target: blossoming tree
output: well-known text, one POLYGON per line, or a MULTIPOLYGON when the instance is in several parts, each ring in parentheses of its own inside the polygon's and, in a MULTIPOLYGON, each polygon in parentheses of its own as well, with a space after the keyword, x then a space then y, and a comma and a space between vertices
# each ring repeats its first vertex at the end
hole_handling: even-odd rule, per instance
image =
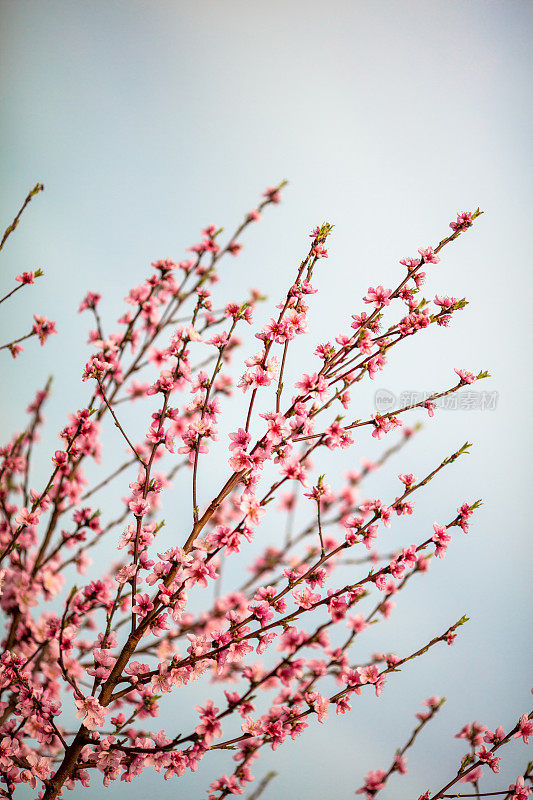
MULTIPOLYGON (((414 514, 413 496, 468 451, 468 442, 420 477, 401 472, 395 497, 363 500, 359 489, 369 471, 383 466, 417 430, 404 424, 405 413, 417 407, 432 417, 439 400, 488 375, 457 368, 453 383, 416 403, 353 420, 350 397, 361 380, 372 379, 384 369, 389 352, 432 325, 447 326, 467 300, 436 296, 432 304, 419 296, 426 270, 439 263, 442 250, 468 230, 482 212, 461 213, 438 245, 419 247, 417 257, 403 258, 397 287, 369 286, 362 311, 309 355, 309 365, 294 384, 285 385, 290 343, 307 331, 307 310, 314 294, 313 273, 328 255, 326 245, 333 228, 326 222, 312 230, 308 248, 270 320, 255 333, 258 351, 247 356, 235 382, 229 370, 242 327, 252 326, 258 291, 215 308, 211 298, 223 258, 240 254, 240 235, 279 199, 283 184, 267 189, 259 206, 248 213, 233 235, 223 241, 223 230, 209 224, 184 261, 154 261, 149 278, 129 291, 115 331, 108 330, 99 313, 100 294, 88 292, 78 310, 92 314, 91 355, 81 372, 89 394, 85 407, 73 413, 60 433, 63 446, 51 455, 50 475, 42 486, 32 483, 32 457, 51 384, 38 391, 28 408, 28 424, 0 449, 0 555, 5 632, 0 663, 0 772, 3 797, 14 797, 19 784, 28 784, 45 800, 88 783, 99 772, 105 786, 118 779, 128 783, 152 766, 172 781, 201 764, 207 771, 211 751, 228 751, 228 772, 209 783, 208 800, 243 794, 252 777, 251 766, 263 748, 275 748, 301 735, 316 716, 320 724, 332 713, 346 714, 363 691, 379 695, 400 667, 442 643, 451 645, 466 618, 455 620, 411 653, 380 652, 364 663, 353 659, 352 647, 369 626, 391 615, 396 597, 416 574, 426 574, 433 556, 443 560, 457 530, 465 532, 479 501, 466 500, 424 535, 389 554, 380 544, 395 517, 414 514), (376 439, 399 436, 376 463, 347 472, 344 484, 332 487, 314 466, 324 452, 350 448, 357 430, 376 439), (201 680, 205 686, 205 701, 196 707, 197 724, 188 731, 166 733, 155 724, 161 699, 201 680), (228 467, 213 496, 205 499, 202 484, 232 391, 247 402, 240 427, 221 435, 228 467), (246 550, 252 540, 261 541, 263 553, 250 564, 249 577, 227 590, 219 589, 224 561, 246 550), (99 463, 102 426, 110 422, 109 439, 122 440, 128 457, 88 484, 86 464, 99 463), (179 471, 179 493, 189 496, 190 518, 168 518, 173 545, 160 547, 163 525, 159 512, 179 471), (74 572, 84 575, 103 540, 112 542, 118 561, 81 587, 74 584, 74 572), (118 516, 107 521, 93 501, 100 489, 126 483, 129 489, 118 516), (136 442, 124 421, 124 406, 140 399, 152 405, 141 442, 136 442), (286 520, 282 537, 262 537, 262 518, 273 500, 286 520), (297 502, 308 509, 308 523, 297 531, 293 523, 297 502), (210 697, 209 681, 228 685, 218 706, 210 697), (349 581, 336 578, 349 564, 349 581)), ((420 800, 457 796, 448 791, 459 781, 470 782, 479 798, 483 767, 499 771, 497 751, 515 737, 527 741, 533 730, 530 713, 506 730, 469 724, 459 734, 471 747, 447 786, 421 794, 420 800)), ((373 799, 393 774, 406 772, 405 752, 443 704, 441 698, 429 698, 412 735, 387 768, 370 771, 358 792, 373 799)), ((43 346, 56 324, 36 314, 30 331, 0 347, 23 359, 21 342, 36 336, 43 346)), ((501 796, 522 800, 530 794, 530 767, 501 796)), ((22 272, 0 303, 44 274, 37 270, 22 272)), ((37 183, 2 239, 0 250, 18 224, 25 207, 43 187, 37 183)))

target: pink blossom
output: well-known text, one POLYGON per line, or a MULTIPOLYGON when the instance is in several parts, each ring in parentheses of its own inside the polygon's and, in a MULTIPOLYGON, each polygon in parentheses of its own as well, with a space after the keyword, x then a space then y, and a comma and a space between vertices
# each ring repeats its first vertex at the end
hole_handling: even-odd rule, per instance
POLYGON ((132 612, 136 614, 141 617, 145 617, 149 612, 153 610, 154 606, 150 599, 149 594, 136 594, 134 597, 135 603, 132 607, 132 612))
POLYGON ((233 454, 229 461, 231 469, 235 472, 240 472, 248 469, 251 467, 252 463, 250 456, 242 449, 236 449, 233 454))
POLYGON ((34 284, 35 272, 31 271, 27 271, 20 274, 16 276, 15 280, 23 284, 34 284))
POLYGON ((289 434, 289 429, 287 425, 287 421, 283 414, 279 413, 269 412, 269 413, 259 415, 267 421, 268 426, 268 430, 266 435, 269 442, 273 445, 280 444, 289 434))
POLYGON ((41 346, 43 346, 50 335, 58 333, 55 327, 55 322, 49 320, 44 316, 34 315, 34 323, 31 331, 38 336, 41 346))
POLYGON ((312 254, 316 259, 323 258, 327 258, 328 254, 325 246, 321 243, 316 243, 312 248, 312 254))
POLYGON ((449 223, 449 227, 456 231, 461 231, 465 230, 472 225, 472 212, 463 212, 461 213, 457 212, 457 221, 449 223))
POLYGON ((319 594, 313 593, 307 586, 303 589, 299 590, 293 590, 292 594, 294 599, 298 606, 305 609, 309 609, 321 599, 319 594))
POLYGON ((483 776, 483 770, 481 766, 478 766, 470 771, 460 779, 460 783, 470 783, 468 782, 474 783, 480 780, 483 776))
POLYGON ((77 695, 74 699, 78 710, 75 715, 78 718, 83 720, 83 724, 90 730, 95 730, 104 725, 104 718, 108 710, 100 705, 97 699, 93 696, 81 697, 77 695))
POLYGON ((432 403, 434 402, 428 400, 424 403, 424 407, 427 409, 429 418, 434 416, 435 403, 432 403))
POLYGON ((485 763, 491 768, 493 772, 497 773, 500 771, 500 767, 498 763, 500 761, 500 757, 495 756, 492 752, 488 751, 483 745, 475 754, 478 759, 485 763))
POLYGON ((13 358, 17 358, 20 353, 24 351, 24 349, 22 345, 15 343, 9 345, 9 349, 13 358))
POLYGON ((222 728, 220 723, 216 717, 218 713, 219 709, 215 707, 212 700, 208 700, 204 707, 196 706, 196 710, 200 712, 201 723, 195 728, 195 732, 202 737, 207 745, 212 745, 214 738, 220 738, 222 732, 222 728))
POLYGON ((509 792, 513 792, 509 800, 527 800, 533 790, 529 786, 525 786, 524 777, 521 775, 517 777, 515 784, 511 784, 509 787, 509 792))
POLYGON ((372 415, 374 422, 374 429, 372 433, 373 437, 380 439, 393 428, 402 424, 398 419, 392 416, 387 416, 383 417, 378 413, 372 415))
POLYGON ((497 744, 501 742, 505 737, 504 731, 502 726, 498 726, 498 728, 493 732, 489 730, 486 731, 483 740, 486 743, 497 744))
POLYGON ((251 434, 246 431, 240 427, 236 433, 230 433, 229 436, 232 441, 229 447, 230 450, 237 448, 240 449, 242 448, 245 450, 251 440, 251 434))
POLYGON ((270 202, 278 204, 281 200, 281 195, 277 187, 267 187, 267 189, 263 192, 263 196, 267 198, 270 202))
POLYGON ((476 381, 476 376, 466 370, 460 369, 455 368, 454 372, 455 371, 460 378, 462 383, 470 384, 476 381))
POLYGON ((241 511, 252 524, 258 524, 266 509, 261 504, 261 503, 254 498, 245 497, 241 501, 239 507, 241 511))
POLYGON ((252 734, 250 735, 254 736, 260 733, 262 725, 261 721, 259 720, 254 721, 250 716, 247 716, 245 722, 241 726, 241 730, 245 733, 252 734))
POLYGON ((455 738, 463 738, 467 739, 475 746, 479 745, 483 740, 483 735, 487 728, 485 726, 475 721, 470 724, 464 725, 460 732, 455 735, 455 738))
POLYGON ((56 450, 54 455, 51 461, 60 469, 66 466, 68 461, 68 453, 60 450, 56 450))
POLYGON ((22 526, 33 526, 38 524, 39 520, 40 511, 41 510, 37 509, 31 512, 26 508, 22 508, 19 513, 15 518, 15 524, 22 526))
POLYGON ((424 263, 435 263, 433 264, 439 263, 440 257, 434 253, 433 247, 422 248, 422 247, 417 249, 420 254, 424 263))
POLYGON ((78 314, 86 309, 95 309, 97 306, 101 298, 100 294, 92 292, 88 292, 80 304, 78 310, 78 314))
POLYGON ((310 375, 303 375, 299 382, 295 383, 295 387, 301 389, 304 395, 308 394, 312 397, 318 397, 322 400, 326 397, 328 392, 326 380, 323 375, 318 375, 316 372, 310 375))
POLYGON ((348 607, 347 602, 344 597, 340 596, 332 596, 327 605, 331 618, 333 622, 337 622, 345 617, 348 607))
POLYGON ((451 540, 451 536, 447 532, 447 526, 434 523, 433 527, 434 531, 432 538, 436 545, 435 555, 439 558, 443 558, 446 552, 447 546, 451 540))
POLYGON ((513 738, 522 738, 525 744, 529 744, 529 736, 533 735, 533 720, 529 719, 527 714, 523 714, 520 719, 519 726, 519 730, 515 733, 513 738))
POLYGON ((354 616, 349 616, 347 622, 347 627, 351 628, 355 633, 359 633, 368 627, 369 623, 367 623, 364 614, 361 613, 354 616))
POLYGON ((370 771, 365 777, 365 782, 364 786, 356 790, 356 794, 366 794, 366 797, 370 800, 374 797, 377 792, 384 788, 384 784, 383 780, 386 776, 386 772, 380 769, 375 771, 370 771))
POLYGON ((444 310, 448 310, 454 306, 457 302, 457 298, 445 296, 443 297, 436 295, 434 299, 434 303, 439 306, 444 310))
POLYGON ((394 767, 396 771, 403 775, 407 773, 407 757, 397 754, 394 761, 394 767))
POLYGON ((375 308, 379 309, 390 304, 390 299, 392 292, 390 289, 385 289, 381 284, 375 288, 369 287, 367 295, 362 299, 367 303, 373 303, 375 308))
POLYGON ((415 258, 408 257, 401 259, 399 263, 403 265, 408 267, 409 270, 412 270, 419 266, 422 262, 420 258, 415 258))
POLYGON ((328 707, 330 703, 329 698, 325 697, 316 691, 315 691, 305 693, 305 700, 314 710, 318 717, 318 721, 321 723, 328 717, 328 707))
POLYGON ((236 256, 242 251, 243 247, 242 243, 232 242, 227 245, 227 250, 234 256, 236 256))
POLYGON ((150 509, 150 504, 147 500, 140 498, 134 498, 129 502, 128 506, 135 516, 141 517, 148 513, 150 509))
POLYGON ((37 784, 37 780, 45 781, 50 775, 52 764, 51 759, 39 755, 32 751, 31 751, 26 755, 26 759, 30 766, 31 770, 23 770, 20 774, 20 779, 21 781, 29 784, 32 788, 36 788, 37 784))

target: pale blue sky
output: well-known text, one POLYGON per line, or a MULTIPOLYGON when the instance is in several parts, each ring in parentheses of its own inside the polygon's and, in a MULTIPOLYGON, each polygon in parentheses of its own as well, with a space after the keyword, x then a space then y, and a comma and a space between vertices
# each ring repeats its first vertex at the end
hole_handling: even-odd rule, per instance
MULTIPOLYGON (((452 384, 453 367, 490 370, 494 378, 482 388, 500 393, 496 411, 443 411, 368 492, 386 495, 399 471, 424 472, 467 439, 475 443, 472 453, 421 496, 411 530, 415 537, 451 515, 461 501, 481 497, 486 501, 467 537, 458 538, 446 561, 404 595, 383 639, 376 634, 370 647, 401 651, 423 643, 467 611, 473 619, 454 648, 442 648, 390 679, 382 698, 360 697, 350 718, 334 718, 257 763, 257 778, 273 767, 281 772, 263 796, 318 800, 331 796, 350 798, 367 770, 385 766, 411 729, 411 719, 425 696, 445 693, 449 705, 410 756, 410 774, 391 783, 383 800, 404 800, 443 783, 465 750, 452 736, 467 721, 509 725, 530 703, 528 627, 530 531, 530 291, 532 4, 512 1, 299 2, 32 2, 3 0, 0 6, 1 121, 2 183, 0 225, 8 225, 28 189, 38 180, 45 184, 2 254, 2 290, 21 270, 42 266, 46 277, 14 298, 2 319, 3 339, 26 330, 34 310, 56 319, 59 332, 42 351, 32 340, 17 363, 2 354, 2 435, 22 425, 24 405, 52 370, 57 376, 48 415, 52 432, 63 426, 67 412, 84 404, 88 389, 80 382, 89 319, 76 316, 77 303, 89 288, 103 292, 102 312, 109 326, 122 311, 126 289, 142 280, 152 259, 181 257, 209 221, 233 228, 267 185, 289 179, 283 202, 246 236, 244 253, 227 267, 227 297, 258 285, 276 302, 307 246, 309 229, 326 218, 335 224, 328 260, 320 265, 308 339, 297 352, 304 358, 316 342, 333 337, 362 305, 360 299, 370 284, 394 285, 400 258, 444 237, 456 212, 481 206, 486 215, 448 251, 431 275, 426 292, 468 297, 471 303, 448 330, 431 331, 410 344, 407 359, 396 357, 376 383, 362 388, 356 405, 369 413, 375 388, 423 391, 452 384)), ((161 798, 202 797, 209 781, 231 766, 219 756, 180 783, 165 783, 154 774, 127 789, 134 799, 156 790, 161 798)), ((527 759, 525 746, 516 743, 508 753, 509 768, 492 787, 506 786, 527 759)), ((123 785, 105 792, 95 777, 90 797, 120 796, 123 785)), ((167 732, 184 711, 177 704, 162 720, 167 732)), ((56 441, 51 431, 43 440, 42 469, 56 441)), ((109 428, 106 459, 121 446, 109 428)), ((350 458, 369 455, 368 436, 350 458)))

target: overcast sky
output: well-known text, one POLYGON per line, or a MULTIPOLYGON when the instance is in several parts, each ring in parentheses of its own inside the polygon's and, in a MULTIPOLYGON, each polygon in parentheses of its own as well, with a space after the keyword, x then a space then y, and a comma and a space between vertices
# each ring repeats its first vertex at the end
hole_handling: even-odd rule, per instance
MULTIPOLYGON (((103 293, 102 314, 109 328, 124 310, 123 295, 148 274, 150 261, 168 256, 180 260, 208 222, 233 229, 267 185, 289 179, 281 206, 268 209, 262 223, 246 234, 244 252, 226 270, 226 297, 239 297, 251 286, 262 288, 276 304, 307 247, 309 229, 326 219, 335 224, 327 260, 319 264, 309 337, 298 352, 304 358, 319 341, 334 337, 360 309, 369 285, 395 286, 401 273, 398 260, 442 239, 457 211, 480 207, 485 213, 468 233, 443 253, 441 263, 431 271, 425 295, 447 294, 471 300, 449 329, 430 330, 407 348, 372 385, 362 386, 356 407, 372 414, 374 390, 425 391, 453 384, 453 368, 488 369, 494 377, 481 388, 497 394, 495 409, 442 411, 369 488, 370 496, 385 495, 401 471, 421 475, 468 439, 475 448, 420 497, 408 537, 422 535, 434 521, 449 519, 463 500, 484 499, 467 537, 458 537, 447 558, 399 600, 396 614, 369 647, 402 652, 422 644, 466 612, 472 619, 453 648, 442 648, 391 677, 381 698, 360 697, 350 717, 334 717, 256 763, 256 777, 273 768, 280 771, 263 796, 316 800, 352 797, 368 769, 386 768, 396 748, 407 738, 421 701, 431 694, 447 695, 448 706, 410 755, 408 776, 392 780, 383 800, 405 800, 442 784, 456 769, 465 747, 452 737, 467 720, 510 727, 530 703, 530 471, 531 337, 530 314, 532 4, 527 2, 460 1, 405 2, 234 2, 34 2, 2 0, 0 7, 2 193, 0 199, 0 225, 7 226, 30 187, 42 180, 46 191, 34 200, 2 254, 1 289, 6 293, 21 270, 43 267, 46 276, 4 305, 2 342, 27 331, 34 311, 56 320, 59 333, 42 350, 32 339, 17 363, 2 355, 1 440, 23 425, 24 407, 51 371, 56 377, 39 467, 43 473, 67 413, 85 404, 87 391, 79 376, 89 352, 86 342, 89 319, 75 314, 81 298, 89 288, 103 293)), ((231 768, 228 757, 217 757, 178 783, 148 773, 128 790, 132 797, 203 797, 209 781, 231 768)), ((507 786, 527 760, 526 746, 515 742, 503 756, 509 767, 486 787, 507 786)), ((168 733, 186 712, 175 695, 161 722, 168 733)), ((343 466, 380 451, 363 436, 343 466)), ((92 788, 75 796, 120 797, 124 784, 105 791, 95 775, 92 788)), ((122 445, 109 428, 105 458, 122 445)), ((105 498, 104 513, 113 515, 112 493, 105 498)), ((209 687, 201 686, 195 702, 209 695, 209 687)))

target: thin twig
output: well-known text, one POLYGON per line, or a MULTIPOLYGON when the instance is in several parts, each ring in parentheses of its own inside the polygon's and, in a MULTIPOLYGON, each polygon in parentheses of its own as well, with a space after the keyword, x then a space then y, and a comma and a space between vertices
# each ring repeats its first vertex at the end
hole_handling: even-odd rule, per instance
POLYGON ((10 234, 14 231, 19 223, 22 214, 27 206, 35 195, 44 190, 44 185, 38 182, 31 191, 30 191, 25 199, 23 204, 10 226, 6 230, 0 243, 0 251, 1 251, 10 234))

